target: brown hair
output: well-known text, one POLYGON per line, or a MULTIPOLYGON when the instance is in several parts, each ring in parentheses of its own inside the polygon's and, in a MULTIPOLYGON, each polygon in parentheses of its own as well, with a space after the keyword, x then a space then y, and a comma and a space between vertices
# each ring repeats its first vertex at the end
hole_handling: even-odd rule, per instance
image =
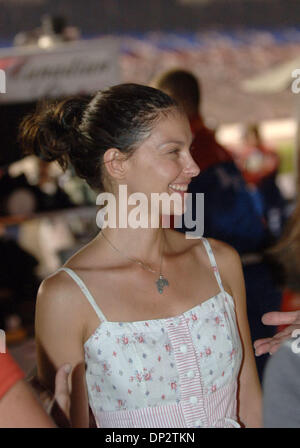
POLYGON ((64 170, 71 162, 77 175, 85 180, 94 190, 101 191, 107 188, 105 173, 103 173, 103 156, 107 149, 116 148, 130 157, 139 143, 149 135, 156 120, 170 109, 178 106, 176 102, 166 94, 151 87, 135 84, 120 84, 103 91, 99 91, 91 98, 77 96, 58 102, 47 104, 41 103, 35 112, 25 117, 20 126, 19 140, 26 154, 33 153, 47 161, 58 161, 64 170))

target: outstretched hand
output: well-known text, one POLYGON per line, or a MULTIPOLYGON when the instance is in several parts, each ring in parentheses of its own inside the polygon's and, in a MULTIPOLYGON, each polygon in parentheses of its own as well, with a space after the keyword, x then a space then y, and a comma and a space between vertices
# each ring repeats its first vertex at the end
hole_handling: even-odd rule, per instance
POLYGON ((281 325, 288 325, 288 327, 274 335, 272 338, 267 338, 259 339, 254 342, 255 355, 258 356, 268 353, 272 354, 276 352, 282 343, 286 340, 292 337, 293 330, 300 329, 300 310, 296 311, 286 312, 271 312, 267 313, 262 316, 262 322, 266 325, 278 326, 281 325))

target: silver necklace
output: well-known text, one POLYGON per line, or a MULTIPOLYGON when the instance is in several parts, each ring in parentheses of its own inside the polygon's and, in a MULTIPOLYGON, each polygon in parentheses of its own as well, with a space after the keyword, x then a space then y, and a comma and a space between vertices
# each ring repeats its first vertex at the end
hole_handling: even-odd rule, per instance
MULTIPOLYGON (((104 235, 103 230, 100 233, 110 245, 112 248, 125 257, 131 261, 136 263, 138 264, 145 269, 153 273, 158 273, 158 271, 151 269, 149 266, 142 262, 133 258, 129 257, 112 244, 110 240, 104 235)), ((164 277, 161 271, 163 255, 163 251, 164 243, 163 245, 161 255, 160 266, 159 277, 156 281, 156 286, 159 293, 161 294, 163 293, 163 289, 165 286, 169 286, 169 282, 168 282, 167 278, 164 277)))

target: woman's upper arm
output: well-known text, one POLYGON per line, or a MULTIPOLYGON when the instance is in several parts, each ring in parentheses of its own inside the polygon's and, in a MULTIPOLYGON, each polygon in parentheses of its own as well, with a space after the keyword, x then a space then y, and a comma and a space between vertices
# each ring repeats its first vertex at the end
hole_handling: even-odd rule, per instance
POLYGON ((236 250, 224 243, 216 242, 217 246, 216 255, 216 259, 220 272, 221 277, 225 284, 230 290, 235 303, 235 307, 237 324, 243 348, 243 357, 239 380, 240 394, 239 392, 240 404, 240 415, 248 419, 247 426, 259 424, 261 409, 261 388, 257 372, 247 314, 246 292, 243 271, 240 257, 236 250))
POLYGON ((54 375, 51 379, 51 384, 49 384, 49 365, 46 372, 43 368, 45 363, 52 365, 55 370, 63 364, 67 362, 73 365, 83 360, 82 337, 81 333, 82 325, 80 318, 80 314, 76 308, 76 303, 72 305, 71 295, 60 280, 55 277, 51 277, 42 282, 37 297, 35 321, 35 333, 38 352, 38 371, 42 378, 41 379, 46 380, 47 386, 54 390, 54 375))
POLYGON ((45 280, 41 285, 38 293, 36 309, 35 326, 37 352, 38 374, 40 380, 44 386, 54 392, 55 384, 55 375, 57 370, 62 364, 69 363, 72 367, 72 372, 70 376, 71 404, 71 418, 73 426, 83 426, 88 425, 88 414, 87 397, 85 381, 85 365, 83 345, 82 301, 80 295, 76 294, 72 294, 72 287, 68 289, 68 285, 62 277, 62 273, 45 280))

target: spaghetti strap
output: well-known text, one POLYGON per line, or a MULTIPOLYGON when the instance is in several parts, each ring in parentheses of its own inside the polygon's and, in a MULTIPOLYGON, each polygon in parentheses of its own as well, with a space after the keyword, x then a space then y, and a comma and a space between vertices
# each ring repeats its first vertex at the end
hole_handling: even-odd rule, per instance
POLYGON ((214 273, 220 289, 223 292, 225 292, 221 279, 217 265, 212 249, 210 244, 206 238, 202 238, 203 243, 206 250, 211 264, 213 268, 214 273))
POLYGON ((63 271, 64 271, 69 274, 71 278, 75 281, 87 299, 102 322, 107 320, 97 304, 96 303, 92 295, 80 277, 71 269, 66 267, 62 267, 56 272, 63 271))

